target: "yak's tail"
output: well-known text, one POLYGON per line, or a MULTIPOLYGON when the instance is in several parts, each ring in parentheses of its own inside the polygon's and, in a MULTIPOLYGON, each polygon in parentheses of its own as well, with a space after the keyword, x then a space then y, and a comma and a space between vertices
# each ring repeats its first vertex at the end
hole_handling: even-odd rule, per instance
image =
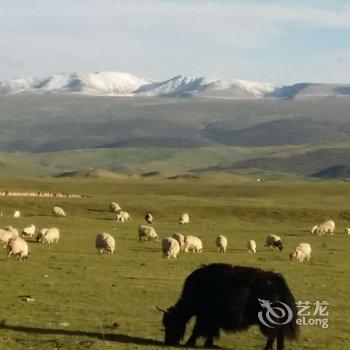
POLYGON ((292 317, 290 321, 286 324, 280 325, 279 328, 287 339, 294 340, 298 339, 299 333, 299 327, 297 323, 297 316, 298 312, 295 299, 285 280, 283 276, 279 274, 276 274, 276 282, 278 286, 280 301, 286 304, 289 308, 292 313, 292 317))

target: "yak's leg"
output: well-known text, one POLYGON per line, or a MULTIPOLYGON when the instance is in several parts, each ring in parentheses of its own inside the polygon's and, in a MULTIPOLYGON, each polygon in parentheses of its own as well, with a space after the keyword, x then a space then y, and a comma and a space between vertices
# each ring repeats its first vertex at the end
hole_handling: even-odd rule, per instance
POLYGON ((187 346, 193 347, 196 346, 196 341, 200 334, 199 332, 200 328, 199 324, 198 319, 197 319, 193 329, 192 333, 190 337, 186 343, 186 347, 187 346))
POLYGON ((214 346, 214 336, 215 338, 218 334, 218 332, 215 332, 215 334, 212 334, 208 335, 204 344, 204 347, 209 348, 218 348, 214 346))
POLYGON ((267 333, 267 339, 268 337, 264 350, 273 350, 273 344, 276 336, 275 331, 276 330, 270 329, 267 333))
POLYGON ((214 345, 213 336, 212 337, 211 335, 207 337, 205 343, 204 342, 204 347, 209 348, 213 348, 214 345))
POLYGON ((216 325, 208 325, 206 328, 205 334, 206 336, 206 340, 204 344, 204 347, 209 348, 218 348, 214 346, 214 338, 218 338, 220 334, 220 328, 215 326, 216 325))
POLYGON ((277 333, 277 350, 283 350, 284 348, 284 337, 283 332, 282 330, 278 330, 277 333))

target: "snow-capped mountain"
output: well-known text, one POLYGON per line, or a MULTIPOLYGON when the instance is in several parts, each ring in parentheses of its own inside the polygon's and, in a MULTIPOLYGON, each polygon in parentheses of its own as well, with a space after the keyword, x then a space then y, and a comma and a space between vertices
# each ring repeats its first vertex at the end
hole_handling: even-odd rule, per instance
POLYGON ((0 93, 5 93, 10 94, 27 92, 32 93, 77 93, 89 95, 122 96, 126 96, 130 95, 141 86, 151 82, 127 73, 113 72, 81 73, 80 72, 68 74, 59 74, 40 79, 38 78, 15 78, 0 83, 0 93))
POLYGON ((225 99, 255 99, 268 98, 289 99, 300 98, 305 99, 350 96, 350 85, 324 84, 307 84, 307 83, 284 86, 272 83, 258 82, 234 79, 228 79, 201 77, 193 77, 177 76, 165 81, 153 81, 141 78, 127 73, 113 72, 81 73, 77 72, 69 74, 58 74, 43 78, 14 78, 0 83, 0 94, 34 93, 41 94, 79 94, 97 96, 147 96, 220 98, 225 99))
POLYGON ((5 94, 13 94, 21 92, 28 91, 36 84, 38 80, 34 78, 12 78, 12 79, 5 81, 0 82, 0 93, 5 94))
POLYGON ((200 77, 188 77, 178 76, 164 82, 160 82, 141 86, 135 93, 147 96, 166 96, 171 97, 175 96, 179 97, 188 96, 215 97, 249 98, 260 98, 276 90, 279 86, 275 84, 267 83, 252 82, 243 80, 234 80, 200 77))
POLYGON ((193 94, 199 91, 203 91, 210 82, 207 78, 199 77, 189 77, 177 76, 173 78, 162 82, 157 82, 150 84, 142 86, 138 89, 135 93, 146 96, 179 96, 184 95, 188 93, 193 94))

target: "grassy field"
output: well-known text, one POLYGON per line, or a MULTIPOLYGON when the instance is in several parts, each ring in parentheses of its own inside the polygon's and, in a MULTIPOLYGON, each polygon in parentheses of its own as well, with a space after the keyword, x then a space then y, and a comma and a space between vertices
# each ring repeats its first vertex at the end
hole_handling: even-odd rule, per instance
MULTIPOLYGON (((325 349, 344 350, 350 348, 349 289, 350 259, 349 255, 350 237, 344 234, 344 228, 350 226, 350 184, 343 182, 273 182, 194 180, 170 180, 36 179, 1 178, 1 187, 22 190, 46 190, 88 194, 89 198, 74 199, 0 198, 0 209, 4 214, 0 219, 0 228, 10 224, 20 228, 32 223, 39 227, 57 226, 61 232, 61 241, 56 245, 30 244, 30 258, 25 262, 7 260, 5 250, 0 251, 1 278, 0 299, 0 320, 6 320, 6 326, 0 329, 0 349, 157 349, 162 345, 163 333, 160 314, 154 306, 167 307, 175 303, 187 275, 203 263, 220 262, 259 267, 280 272, 285 276, 297 300, 309 301, 324 300, 329 302, 329 329, 313 326, 302 326, 300 340, 295 343, 287 343, 287 349, 325 349), (151 211, 155 218, 154 226, 161 238, 178 231, 198 235, 203 239, 205 250, 202 254, 182 254, 177 261, 162 259, 159 242, 139 243, 137 236, 137 229, 146 211, 151 211), (95 234, 108 231, 117 238, 117 249, 114 255, 98 255, 94 247, 95 234), (309 242, 313 248, 311 263, 300 264, 289 262, 289 253, 299 242, 309 242), (313 237, 308 232, 310 227, 328 218, 334 219, 337 225, 335 237, 313 237), (131 223, 118 224, 107 210, 110 200, 115 200, 132 214, 131 223), (275 233, 281 236, 285 244, 284 252, 269 252, 264 244, 267 233, 275 233), (216 253, 214 239, 217 234, 225 234, 230 241, 227 254, 216 253), (67 218, 55 218, 50 214, 53 204, 61 205, 67 212, 67 218), (190 212, 191 224, 181 228, 176 221, 182 212, 190 212), (256 239, 258 252, 251 256, 246 250, 247 239, 256 239), (22 218, 17 221, 11 217, 15 209, 21 210, 22 218), (36 300, 30 302, 21 302, 21 295, 29 295, 36 300)), ((248 332, 232 335, 222 333, 218 345, 231 349, 263 349, 264 338, 255 327, 248 332)))

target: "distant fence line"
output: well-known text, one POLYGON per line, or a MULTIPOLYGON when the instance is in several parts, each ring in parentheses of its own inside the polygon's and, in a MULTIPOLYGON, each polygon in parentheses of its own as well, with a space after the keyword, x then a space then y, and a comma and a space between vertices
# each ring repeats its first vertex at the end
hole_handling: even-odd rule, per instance
POLYGON ((0 196, 22 197, 35 197, 56 198, 79 198, 88 197, 87 195, 69 194, 68 193, 54 192, 33 191, 31 192, 18 192, 6 190, 0 190, 0 196))

